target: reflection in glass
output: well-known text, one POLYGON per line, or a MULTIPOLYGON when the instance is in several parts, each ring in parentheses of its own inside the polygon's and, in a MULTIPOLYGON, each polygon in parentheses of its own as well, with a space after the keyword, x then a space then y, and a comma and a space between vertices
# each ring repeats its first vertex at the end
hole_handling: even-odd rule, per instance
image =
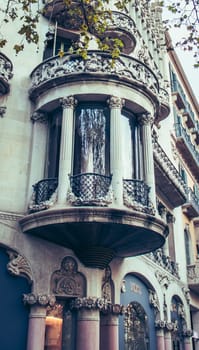
POLYGON ((63 311, 63 306, 59 304, 57 304, 53 307, 48 308, 47 312, 46 321, 45 344, 44 350, 61 350, 62 348, 62 333, 63 315, 62 317, 63 311))

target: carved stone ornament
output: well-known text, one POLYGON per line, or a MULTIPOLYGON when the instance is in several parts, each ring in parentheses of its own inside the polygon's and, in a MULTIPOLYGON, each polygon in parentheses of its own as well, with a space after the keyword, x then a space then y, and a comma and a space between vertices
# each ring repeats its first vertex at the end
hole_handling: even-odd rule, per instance
POLYGON ((31 268, 28 262, 25 257, 22 256, 16 252, 12 251, 7 251, 7 253, 9 256, 10 261, 7 265, 7 269, 9 273, 15 276, 19 276, 27 278, 30 283, 32 283, 33 279, 32 272, 31 268))
POLYGON ((30 294, 23 294, 23 301, 25 305, 32 305, 49 306, 54 306, 56 302, 56 299, 54 295, 40 294, 37 295, 33 293, 28 293, 30 294))
POLYGON ((167 323, 163 320, 156 320, 155 323, 155 328, 160 329, 164 329, 165 327, 165 323, 167 323))
POLYGON ((164 273, 161 272, 157 270, 155 273, 156 278, 157 276, 158 281, 162 287, 165 287, 167 289, 171 282, 171 278, 169 278, 169 276, 164 273))
POLYGON ((30 213, 35 212, 51 208, 53 206, 54 206, 57 201, 58 190, 56 189, 48 200, 40 202, 39 204, 36 204, 36 192, 34 189, 28 208, 30 213))
POLYGON ((137 120, 138 118, 138 121, 141 126, 146 125, 152 125, 154 121, 154 117, 149 113, 141 113, 143 114, 139 114, 137 120))
POLYGON ((188 304, 189 304, 191 299, 190 294, 190 290, 187 288, 183 287, 182 290, 184 294, 188 304))
POLYGON ((2 119, 5 115, 7 108, 6 106, 0 106, 0 116, 2 119))
POLYGON ((83 274, 77 271, 77 264, 76 260, 72 257, 70 256, 66 256, 62 261, 60 270, 55 271, 52 276, 51 281, 51 288, 52 292, 59 296, 78 297, 83 297, 86 293, 86 280, 83 274))
POLYGON ((63 109, 74 108, 77 103, 77 99, 76 101, 73 96, 67 96, 69 97, 64 97, 60 99, 60 103, 63 109))
POLYGON ((121 109, 125 103, 125 100, 118 97, 112 96, 111 95, 110 99, 107 100, 109 101, 107 101, 111 109, 121 109))
POLYGON ((48 117, 47 119, 47 115, 44 112, 36 111, 32 114, 31 119, 33 123, 36 122, 43 123, 43 124, 47 123, 48 117))
POLYGON ((105 270, 105 274, 103 278, 102 285, 102 297, 109 302, 113 302, 114 292, 114 288, 113 281, 111 277, 111 269, 108 265, 105 270))
POLYGON ((120 315, 124 314, 125 310, 124 306, 119 304, 112 304, 108 302, 103 298, 89 297, 86 297, 82 298, 77 298, 72 301, 69 308, 78 310, 83 309, 98 310, 104 314, 109 314, 120 315))
POLYGON ((149 290, 149 301, 150 305, 154 308, 156 313, 160 310, 160 307, 158 297, 156 292, 152 290, 149 290))

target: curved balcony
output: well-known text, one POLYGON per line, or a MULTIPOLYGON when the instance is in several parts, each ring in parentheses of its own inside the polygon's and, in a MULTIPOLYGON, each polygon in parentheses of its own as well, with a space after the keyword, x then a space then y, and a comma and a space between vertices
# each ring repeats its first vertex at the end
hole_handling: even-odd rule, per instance
POLYGON ((164 198, 164 201, 174 208, 180 206, 186 202, 187 194, 187 187, 184 181, 179 173, 162 148, 157 141, 155 134, 153 137, 153 148, 155 163, 155 169, 156 187, 162 198, 164 198))
POLYGON ((135 180, 124 180, 124 198, 127 193, 130 204, 128 209, 121 205, 121 207, 112 207, 111 184, 111 177, 93 173, 86 173, 73 176, 70 176, 70 185, 71 189, 66 200, 66 204, 61 206, 56 203, 56 195, 57 179, 45 179, 38 182, 34 187, 34 199, 30 207, 31 213, 25 216, 19 221, 23 232, 34 235, 63 246, 73 250, 80 260, 88 267, 103 268, 111 261, 113 257, 124 257, 133 256, 146 253, 158 248, 164 244, 165 237, 168 233, 168 229, 164 222, 155 216, 151 209, 148 197, 149 188, 141 181, 135 180))
POLYGON ((53 57, 45 61, 35 68, 31 75, 31 86, 29 91, 30 97, 33 100, 45 93, 56 86, 71 84, 71 82, 77 82, 81 85, 81 81, 95 81, 93 82, 106 80, 117 83, 143 90, 143 94, 147 95, 157 105, 159 104, 158 99, 159 86, 157 78, 150 68, 140 61, 134 58, 124 55, 122 55, 116 60, 114 66, 112 63, 112 57, 107 53, 100 51, 89 51, 87 59, 83 60, 81 56, 74 54, 73 55, 67 54, 63 57, 53 57))
POLYGON ((179 123, 176 123, 175 126, 176 141, 176 145, 182 156, 185 160, 189 166, 190 169, 193 173, 197 180, 199 180, 199 174, 198 170, 199 164, 199 153, 196 146, 191 142, 191 139, 185 128, 179 123))
POLYGON ((191 265, 187 265, 187 275, 189 288, 194 291, 198 294, 199 292, 199 263, 197 260, 196 263, 191 265))
POLYGON ((199 199, 197 195, 193 192, 191 188, 189 188, 187 192, 187 200, 185 204, 183 206, 183 212, 190 218, 188 219, 192 219, 199 216, 199 199))
POLYGON ((11 62, 4 54, 0 53, 0 95, 4 95, 9 92, 10 88, 9 81, 12 77, 13 75, 12 73, 13 67, 11 62))
MULTIPOLYGON (((116 11, 112 11, 110 16, 107 15, 106 24, 106 31, 102 34, 98 32, 97 36, 116 38, 119 38, 123 41, 124 47, 122 51, 127 54, 133 51, 136 44, 137 32, 135 24, 131 17, 121 12, 116 11)), ((73 15, 68 9, 63 0, 50 0, 46 2, 44 9, 44 16, 53 20, 61 27, 70 31, 79 31, 81 26, 83 22, 81 14, 82 13, 73 15)), ((75 8, 77 6, 81 6, 81 1, 75 0, 70 3, 70 10, 75 8)), ((89 12, 89 7, 95 6, 93 1, 92 6, 91 3, 87 5, 85 3, 85 9, 89 12)), ((96 28, 92 27, 93 33, 95 36, 95 29, 96 28)))

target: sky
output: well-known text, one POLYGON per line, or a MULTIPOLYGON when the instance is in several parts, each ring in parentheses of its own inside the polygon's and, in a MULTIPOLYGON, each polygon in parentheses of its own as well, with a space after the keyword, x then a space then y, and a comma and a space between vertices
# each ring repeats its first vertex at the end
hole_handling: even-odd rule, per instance
MULTIPOLYGON (((193 57, 193 53, 190 51, 184 51, 183 49, 179 48, 175 48, 175 50, 181 63, 187 77, 195 95, 199 103, 199 68, 194 68, 194 64, 195 62, 193 57)), ((178 29, 174 29, 170 30, 170 33, 172 38, 173 44, 181 37, 182 32, 177 28, 178 29)))

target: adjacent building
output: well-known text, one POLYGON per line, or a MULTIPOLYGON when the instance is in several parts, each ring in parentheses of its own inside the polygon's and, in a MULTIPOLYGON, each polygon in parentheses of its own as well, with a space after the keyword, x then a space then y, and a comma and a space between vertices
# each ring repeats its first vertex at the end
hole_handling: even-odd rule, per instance
POLYGON ((86 59, 71 51, 71 44, 79 41, 79 21, 74 21, 61 0, 44 0, 42 4, 44 11, 39 23, 40 43, 37 52, 33 46, 26 46, 24 52, 16 56, 11 48, 15 42, 13 32, 17 31, 17 23, 13 22, 5 29, 10 40, 0 54, 0 125, 0 159, 1 163, 0 174, 1 193, 0 202, 0 276, 1 280, 0 299, 3 321, 1 325, 0 340, 2 350, 135 350, 199 350, 199 147, 199 106, 171 42, 169 35, 165 35, 161 17, 162 10, 158 2, 136 1, 128 5, 128 15, 113 8, 112 20, 106 34, 112 38, 120 36, 124 44, 121 55, 113 63, 110 53, 97 49, 94 37, 91 41, 86 59))

